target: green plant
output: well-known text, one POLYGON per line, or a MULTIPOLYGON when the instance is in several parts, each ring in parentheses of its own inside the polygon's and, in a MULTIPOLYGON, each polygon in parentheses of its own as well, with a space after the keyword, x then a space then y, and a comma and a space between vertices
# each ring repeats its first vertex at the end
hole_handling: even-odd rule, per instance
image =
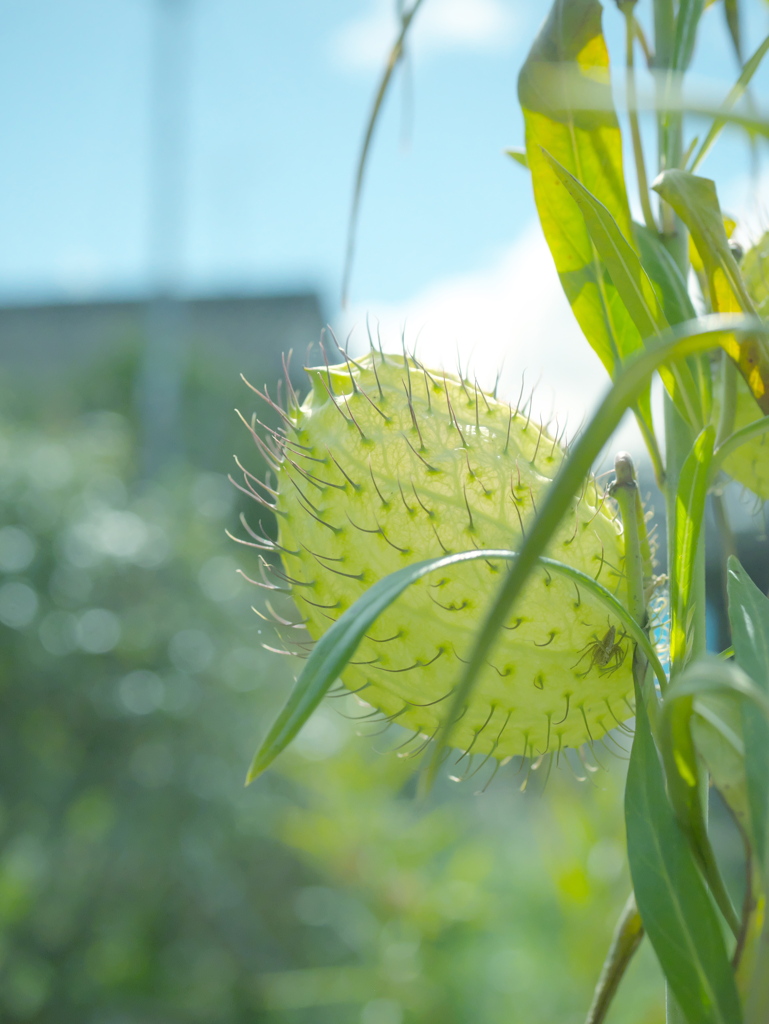
MULTIPOLYGON (((636 720, 624 799, 628 857, 634 892, 622 914, 588 1020, 601 1021, 643 932, 647 933, 668 984, 668 1020, 702 1024, 764 1024, 769 1017, 769 925, 763 921, 769 874, 769 603, 734 557, 725 566, 733 647, 718 658, 705 653, 705 504, 727 471, 761 497, 766 491, 765 433, 769 427, 769 332, 760 256, 765 240, 738 263, 712 181, 693 173, 723 127, 730 120, 766 137, 769 123, 735 106, 769 45, 758 47, 723 106, 712 110, 685 101, 680 85, 693 53, 703 0, 654 0, 651 43, 636 20, 635 2, 624 2, 627 115, 644 224, 633 223, 624 179, 622 135, 609 84, 609 59, 598 0, 556 0, 519 76, 519 96, 526 126, 526 149, 515 157, 529 169, 544 234, 575 316, 612 382, 589 424, 565 453, 551 437, 552 475, 539 465, 542 430, 535 426, 536 452, 526 451, 522 411, 510 408, 511 440, 502 445, 502 409, 470 382, 439 377, 405 354, 399 364, 380 355, 313 372, 313 395, 300 407, 292 392, 284 413, 285 433, 263 451, 275 463, 278 542, 255 543, 283 556, 282 576, 316 642, 288 703, 254 759, 252 779, 287 745, 338 677, 352 688, 367 687, 373 707, 423 733, 423 786, 429 787, 449 746, 495 758, 513 754, 535 757, 585 742, 612 723, 597 717, 596 706, 622 699, 633 675, 636 720), (665 500, 669 613, 664 669, 650 638, 651 554, 632 461, 620 454, 610 492, 623 524, 622 545, 597 499, 590 469, 627 409, 633 410, 665 500), (734 815, 745 848, 743 906, 737 911, 710 841, 707 790, 712 782, 734 815), (648 189, 633 61, 638 43, 653 71, 660 172, 648 189), (615 574, 607 590, 591 570, 596 550, 572 559, 566 538, 580 533, 584 503, 601 519, 601 542, 618 546, 606 560, 615 574), (507 481, 523 451, 536 480, 525 504, 507 481), (693 107, 713 120, 702 142, 685 138, 684 114, 693 107), (451 673, 445 665, 455 623, 470 637, 451 673), (651 382, 657 374, 664 388, 664 431, 651 412, 651 382), (433 573, 449 595, 441 610, 431 611, 426 582, 433 573), (415 502, 429 485, 435 505, 411 506, 401 476, 415 479, 415 502), (686 283, 693 268, 705 313, 697 317, 686 283), (564 727, 558 735, 549 690, 565 704, 564 727), (505 637, 524 623, 533 630, 517 643, 505 637), (536 668, 561 651, 552 675, 536 668), (440 427, 430 399, 442 400, 440 427), (483 519, 485 503, 496 501, 494 514, 483 519), (414 672, 404 686, 397 672, 414 672)), ((417 0, 405 17, 375 108, 372 125, 417 7, 417 0)), ((246 473, 246 483, 258 498, 257 481, 246 473)))

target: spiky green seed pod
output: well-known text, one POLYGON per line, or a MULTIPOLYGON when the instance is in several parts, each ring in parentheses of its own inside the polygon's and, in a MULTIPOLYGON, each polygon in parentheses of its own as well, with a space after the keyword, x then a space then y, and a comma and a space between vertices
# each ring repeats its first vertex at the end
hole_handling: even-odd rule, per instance
MULTIPOLYGON (((305 401, 286 412, 287 429, 277 473, 276 508, 285 577, 311 637, 316 640, 375 581, 416 560, 476 548, 517 549, 543 495, 565 456, 561 445, 523 411, 516 411, 463 380, 423 369, 414 359, 372 353, 354 363, 308 370, 313 388, 305 401)), ((529 581, 512 618, 501 633, 450 740, 454 747, 503 759, 512 755, 532 756, 597 739, 628 715, 632 678, 628 639, 595 597, 568 581, 539 570, 529 581)), ((341 678, 346 686, 387 717, 427 737, 435 733, 505 566, 478 560, 435 573, 411 587, 377 620, 341 678)), ((546 552, 597 579, 612 591, 618 590, 623 556, 621 530, 590 479, 546 552)))

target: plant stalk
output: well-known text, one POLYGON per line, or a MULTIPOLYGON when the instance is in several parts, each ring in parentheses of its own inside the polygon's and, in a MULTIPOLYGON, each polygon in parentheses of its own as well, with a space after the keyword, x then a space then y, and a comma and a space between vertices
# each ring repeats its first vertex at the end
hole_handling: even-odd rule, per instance
POLYGON ((644 930, 635 900, 635 895, 631 893, 619 917, 605 961, 595 991, 592 1003, 587 1015, 585 1024, 601 1024, 605 1019, 613 998, 631 961, 643 938, 644 930))
POLYGON ((625 1, 620 7, 625 18, 626 34, 626 84, 628 115, 635 162, 639 194, 645 225, 650 231, 657 232, 657 227, 651 205, 637 109, 637 95, 635 75, 634 46, 637 33, 636 21, 633 13, 634 3, 625 1))

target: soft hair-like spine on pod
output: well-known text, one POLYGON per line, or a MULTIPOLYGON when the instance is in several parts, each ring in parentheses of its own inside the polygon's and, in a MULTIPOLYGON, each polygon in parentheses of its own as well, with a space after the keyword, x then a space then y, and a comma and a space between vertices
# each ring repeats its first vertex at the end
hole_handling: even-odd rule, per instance
MULTIPOLYGON (((314 641, 377 580, 412 562, 453 552, 491 548, 517 550, 546 490, 566 455, 562 441, 534 421, 529 408, 513 408, 462 377, 427 369, 413 356, 371 352, 359 359, 307 369, 312 388, 301 405, 289 383, 285 409, 261 394, 280 413, 280 429, 246 424, 277 482, 271 487, 243 468, 243 491, 278 517, 277 542, 249 527, 250 545, 273 555, 271 561, 261 557, 262 586, 290 592, 299 614, 281 624, 293 633, 305 629, 314 641)), ((535 760, 595 741, 633 715, 630 639, 592 592, 542 568, 530 577, 511 620, 505 624, 450 739, 463 759, 476 755, 500 761, 516 755, 535 760)), ((381 723, 397 722, 413 731, 418 750, 434 736, 505 565, 488 559, 452 566, 414 584, 378 618, 341 676, 342 684, 378 713, 381 723)), ((623 541, 618 519, 593 478, 589 478, 553 538, 546 554, 591 576, 615 594, 622 583, 623 541)), ((303 654, 307 637, 302 633, 292 653, 303 654)))

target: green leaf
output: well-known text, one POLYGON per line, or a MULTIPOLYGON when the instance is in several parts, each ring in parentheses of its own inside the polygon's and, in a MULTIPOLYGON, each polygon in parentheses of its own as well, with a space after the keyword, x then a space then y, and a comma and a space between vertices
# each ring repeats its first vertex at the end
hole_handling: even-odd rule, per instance
POLYGON ((642 699, 637 699, 636 733, 628 771, 625 805, 629 865, 638 906, 645 928, 673 994, 690 1024, 739 1024, 741 1017, 740 1003, 718 919, 696 868, 692 854, 666 795, 664 777, 642 699))
POLYGON ((636 244, 640 255, 642 264, 656 290, 668 323, 673 325, 697 317, 683 276, 679 267, 657 233, 650 231, 643 225, 634 222, 633 227, 636 244))
MULTIPOLYGON (((736 558, 731 557, 728 562, 727 583, 729 614, 736 660, 741 669, 750 677, 763 694, 769 698, 769 600, 754 584, 736 558)), ((766 717, 751 712, 747 705, 743 705, 742 726, 745 754, 745 766, 753 837, 759 862, 765 875, 765 882, 769 887, 769 871, 767 843, 769 808, 769 722, 766 717)))
POLYGON ((635 250, 624 236, 616 221, 606 207, 573 175, 544 149, 544 156, 579 208, 591 239, 642 338, 660 335, 668 324, 661 305, 635 250))
POLYGON ((691 612, 690 606, 695 559, 698 543, 705 543, 701 538, 707 492, 715 439, 715 429, 711 424, 701 432, 681 469, 676 498, 676 519, 669 560, 671 568, 671 620, 670 643, 671 677, 683 668, 688 652, 688 625, 691 612))
POLYGON ((247 784, 255 779, 293 739, 318 705, 354 653, 362 637, 376 619, 408 586, 436 568, 477 557, 474 553, 421 561, 397 571, 378 581, 364 593, 360 599, 340 617, 315 645, 288 701, 254 757, 246 779, 247 784))
POLYGON ((738 0, 724 0, 723 6, 726 21, 737 59, 742 65, 742 50, 741 31, 738 0))
POLYGON ((676 30, 673 54, 673 69, 682 72, 689 67, 696 39, 697 28, 705 6, 705 0, 681 0, 676 22, 676 30))
MULTIPOLYGON (((744 93, 764 57, 769 49, 769 36, 767 36, 745 64, 739 77, 724 101, 723 108, 724 112, 729 111, 744 93)), ((689 171, 695 171, 719 135, 726 123, 726 118, 722 116, 715 118, 710 128, 690 166, 689 171)))
POLYGON ((653 0, 655 40, 655 50, 653 62, 654 67, 660 69, 668 69, 672 67, 675 36, 675 7, 674 0, 653 0))
POLYGON ((510 148, 505 150, 505 154, 508 156, 525 169, 529 169, 528 157, 525 149, 514 147, 516 148, 510 148))
MULTIPOLYGON (((636 244, 643 266, 655 289, 668 322, 672 325, 697 317, 690 297, 686 283, 680 268, 657 232, 651 231, 643 225, 634 222, 633 226, 636 244)), ((696 381, 700 397, 699 402, 703 417, 700 425, 709 419, 712 403, 712 383, 709 359, 705 356, 691 357, 687 361, 689 372, 687 376, 696 381)))
POLYGON ((618 988, 633 957, 643 939, 644 931, 634 896, 632 892, 623 909, 614 931, 610 947, 594 992, 594 996, 584 1024, 602 1024, 618 988))
POLYGON ((758 756, 750 765, 746 748, 745 724, 769 724, 769 694, 755 683, 736 663, 709 656, 692 663, 671 686, 668 692, 677 701, 694 698, 693 734, 698 753, 702 756, 712 774, 714 782, 735 813, 737 819, 757 852, 759 847, 755 837, 756 821, 765 823, 765 791, 767 774, 760 762, 765 755, 766 746, 760 746, 756 752, 758 756), (755 791, 751 793, 751 773, 763 794, 754 802, 755 791))
MULTIPOLYGON (((716 105, 706 97, 683 91, 679 76, 666 83, 663 75, 659 77, 667 86, 664 96, 664 110, 660 106, 660 96, 651 90, 638 95, 635 110, 657 113, 668 117, 672 114, 690 114, 695 116, 722 119, 728 124, 741 128, 748 134, 769 138, 769 117, 745 108, 725 110, 722 105, 716 105)), ((569 97, 569 108, 578 115, 597 116, 608 113, 613 114, 615 109, 610 83, 587 78, 578 67, 564 66, 553 69, 551 85, 543 76, 540 88, 545 98, 550 102, 557 105, 556 97, 566 93, 569 97)), ((656 62, 655 67, 665 67, 664 63, 656 62)))
POLYGON ((751 835, 751 827, 744 759, 744 745, 742 733, 742 702, 730 696, 700 696, 695 703, 691 726, 694 743, 707 768, 713 783, 729 807, 745 836, 751 835))
MULTIPOLYGON (((704 266, 709 288, 711 304, 714 310, 722 312, 741 310, 752 313, 754 308, 733 255, 729 247, 715 185, 711 180, 695 176, 686 171, 671 168, 660 175, 652 187, 668 202, 688 228, 704 266)), ((763 411, 769 415, 769 346, 759 338, 747 339, 740 345, 727 342, 725 349, 735 362, 763 411)))
MULTIPOLYGON (((246 779, 247 785, 263 772, 298 733, 353 655, 361 639, 382 612, 409 586, 436 569, 479 559, 515 560, 518 553, 502 549, 477 549, 425 560, 405 567, 377 581, 336 621, 314 646, 290 697, 254 758, 246 779)), ((610 611, 622 621, 627 632, 643 651, 662 686, 666 681, 665 673, 647 636, 616 597, 593 578, 570 566, 553 559, 543 557, 538 561, 551 572, 567 577, 599 598, 610 611)))
POLYGON ((753 311, 753 306, 742 281, 738 266, 729 246, 714 182, 679 169, 670 169, 659 175, 652 187, 671 206, 686 225, 704 265, 709 285, 712 309, 718 312, 753 311))
POLYGON ((654 350, 641 352, 621 370, 587 426, 574 443, 556 478, 551 485, 514 563, 501 585, 478 634, 467 664, 455 690, 447 716, 436 738, 431 759, 425 773, 423 787, 428 788, 437 772, 441 754, 454 725, 472 692, 476 676, 530 574, 565 515, 573 496, 577 493, 595 460, 629 408, 661 364, 708 351, 725 343, 728 333, 737 345, 745 335, 769 337, 769 327, 754 317, 711 315, 669 329, 654 350))
MULTIPOLYGON (((605 206, 626 238, 631 238, 631 221, 623 170, 621 133, 614 110, 579 112, 572 106, 573 90, 566 82, 575 73, 582 84, 595 86, 609 81, 609 58, 601 27, 601 5, 595 0, 555 0, 549 15, 519 75, 518 92, 525 123, 527 155, 540 222, 565 293, 583 333, 611 377, 621 362, 642 346, 641 335, 599 257, 579 209, 571 196, 563 189, 543 150, 574 176, 605 206)), ((661 460, 653 427, 649 390, 639 393, 634 410, 657 473, 661 477, 661 460)))
MULTIPOLYGON (((659 336, 669 325, 653 286, 634 248, 623 234, 614 218, 604 205, 554 158, 544 150, 545 156, 561 182, 575 201, 584 218, 589 235, 619 294, 643 339, 659 336)), ((673 371, 665 367, 661 371, 664 383, 674 402, 688 421, 699 425, 703 420, 699 394, 689 368, 685 364, 673 371)))
POLYGON ((666 692, 660 724, 660 748, 664 762, 670 800, 680 825, 689 839, 693 853, 720 909, 735 936, 739 934, 739 922, 721 875, 709 838, 703 803, 703 788, 693 730, 695 698, 691 692, 682 693, 674 682, 666 692))
POLYGON ((601 7, 597 0, 555 0, 549 15, 526 60, 519 77, 518 90, 526 127, 526 146, 539 218, 563 287, 575 315, 587 339, 611 376, 620 360, 641 347, 641 336, 601 263, 577 204, 561 185, 545 150, 604 204, 626 237, 631 237, 631 222, 623 172, 621 135, 615 111, 581 112, 572 109, 570 90, 559 88, 560 66, 565 65, 580 78, 595 84, 596 79, 608 82, 609 60, 601 25, 601 7))

